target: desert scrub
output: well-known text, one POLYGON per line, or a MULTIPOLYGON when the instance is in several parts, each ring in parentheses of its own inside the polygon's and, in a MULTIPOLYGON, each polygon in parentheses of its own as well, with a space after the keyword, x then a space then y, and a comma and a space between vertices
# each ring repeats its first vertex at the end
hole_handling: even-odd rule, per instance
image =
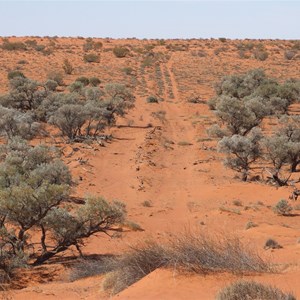
POLYGON ((275 287, 269 285, 265 285, 252 281, 245 281, 241 280, 243 281, 238 281, 231 284, 226 287, 220 291, 215 300, 260 300, 258 299, 265 300, 297 300, 291 293, 285 293, 275 287))
POLYGON ((159 101, 157 97, 155 96, 149 96, 149 98, 148 96, 146 100, 147 102, 148 103, 158 103, 159 101))
POLYGON ((62 67, 66 75, 67 74, 69 75, 73 73, 74 69, 73 65, 71 63, 68 59, 64 59, 64 61, 62 67))
POLYGON ((189 272, 199 274, 207 274, 221 272, 228 272, 236 274, 258 273, 271 271, 270 265, 266 262, 252 249, 243 245, 238 238, 233 238, 221 236, 212 237, 201 234, 187 233, 171 237, 168 242, 162 244, 154 241, 141 242, 135 246, 130 247, 130 250, 122 255, 111 260, 109 269, 113 270, 107 276, 103 284, 103 288, 114 294, 121 291, 153 271, 158 268, 168 268, 175 269, 179 272, 189 272))
POLYGON ((281 199, 275 206, 273 209, 274 212, 279 215, 286 216, 290 215, 291 211, 293 210, 292 206, 288 203, 288 201, 284 199, 281 199))
POLYGON ((279 249, 283 247, 275 240, 270 238, 269 238, 266 242, 264 248, 265 249, 279 249))
POLYGON ((126 57, 129 53, 130 52, 128 48, 124 47, 115 47, 113 50, 114 55, 118 58, 122 58, 126 57))
POLYGON ((95 53, 88 53, 90 54, 85 54, 83 58, 85 62, 89 63, 96 62, 94 63, 99 63, 100 61, 100 55, 99 55, 95 53))
POLYGON ((8 80, 10 80, 14 78, 19 77, 25 78, 25 77, 24 73, 18 70, 14 70, 9 72, 8 72, 7 76, 8 80))
POLYGON ((288 50, 284 52, 284 58, 287 60, 292 60, 297 54, 297 52, 296 51, 288 50))

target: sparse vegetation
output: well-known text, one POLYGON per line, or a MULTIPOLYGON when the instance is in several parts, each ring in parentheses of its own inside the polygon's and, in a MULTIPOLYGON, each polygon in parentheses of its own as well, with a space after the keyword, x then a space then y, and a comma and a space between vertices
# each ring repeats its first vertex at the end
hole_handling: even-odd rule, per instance
POLYGON ((112 271, 107 275, 102 287, 114 294, 119 292, 156 269, 160 267, 173 268, 179 271, 196 273, 197 274, 206 274, 225 271, 237 274, 241 274, 251 272, 270 272, 270 266, 265 262, 253 251, 249 248, 243 246, 238 239, 234 238, 222 237, 214 238, 202 235, 186 234, 178 236, 173 236, 169 243, 163 244, 151 241, 139 244, 131 248, 129 252, 122 255, 116 259, 110 262, 112 271))
POLYGON ((73 73, 74 69, 73 65, 71 63, 68 59, 64 59, 63 65, 63 69, 66 75, 67 74, 69 75, 73 73))
POLYGON ((129 49, 125 47, 119 46, 118 46, 114 48, 113 51, 114 55, 118 58, 122 58, 127 56, 129 53, 129 49))
POLYGON ((281 199, 275 206, 273 209, 276 214, 286 216, 290 215, 290 214, 293 209, 291 205, 285 199, 281 199))
POLYGON ((148 103, 158 103, 159 101, 157 97, 153 96, 149 96, 149 98, 148 96, 146 100, 147 102, 148 103))
POLYGON ((277 288, 272 286, 266 285, 252 281, 247 281, 241 280, 243 281, 238 281, 231 284, 221 290, 216 297, 216 300, 239 300, 243 299, 252 300, 259 300, 257 299, 266 300, 297 300, 291 293, 285 293, 277 288))
POLYGON ((250 170, 254 167, 257 168, 257 161, 265 161, 266 165, 272 164, 272 170, 264 169, 272 177, 270 177, 278 186, 287 185, 290 175, 282 175, 281 172, 286 165, 290 164, 290 172, 295 172, 300 161, 299 157, 300 139, 298 121, 298 116, 285 116, 280 119, 279 117, 287 113, 289 106, 293 103, 299 101, 300 93, 300 87, 299 82, 291 80, 284 83, 280 84, 273 80, 267 78, 262 70, 254 70, 242 75, 225 77, 220 83, 216 85, 216 92, 217 96, 209 100, 208 105, 214 110, 217 117, 221 123, 215 124, 208 130, 209 135, 215 137, 222 138, 219 142, 218 147, 219 151, 227 154, 225 161, 225 165, 242 174, 242 180, 247 181, 250 170), (276 115, 279 119, 278 131, 272 136, 264 137, 259 127, 264 119, 271 115, 276 115))
POLYGON ((99 63, 100 61, 100 55, 95 53, 87 53, 89 54, 85 54, 83 58, 85 62, 90 63, 99 63))
POLYGON ((65 164, 61 161, 55 148, 50 148, 44 145, 32 147, 22 140, 15 138, 8 143, 3 149, 3 159, 0 165, 0 200, 1 224, 1 251, 2 271, 7 272, 14 268, 16 259, 25 264, 33 263, 33 265, 38 265, 73 246, 80 252, 80 246, 84 239, 99 232, 107 232, 115 226, 124 222, 125 218, 125 205, 119 202, 108 203, 104 198, 89 197, 81 207, 71 209, 63 205, 64 201, 68 199, 72 181, 69 170, 65 164), (32 230, 39 239, 31 240, 32 230))
POLYGON ((264 249, 279 249, 283 247, 275 240, 270 238, 270 239, 267 240, 265 244, 264 249))

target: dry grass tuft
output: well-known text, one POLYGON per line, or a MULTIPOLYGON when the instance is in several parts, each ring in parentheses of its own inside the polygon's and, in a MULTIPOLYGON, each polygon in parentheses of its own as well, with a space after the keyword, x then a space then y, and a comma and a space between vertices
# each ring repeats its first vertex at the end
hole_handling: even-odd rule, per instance
POLYGON ((255 300, 297 300, 291 293, 285 293, 278 289, 278 288, 267 285, 265 285, 252 281, 238 281, 226 287, 217 295, 216 300, 242 300, 240 299, 255 300))
POLYGON ((142 278, 156 269, 162 267, 175 269, 179 272, 189 272, 199 274, 206 274, 218 272, 228 272, 236 274, 258 273, 271 271, 270 265, 266 262, 254 251, 248 247, 243 246, 238 238, 231 238, 218 236, 213 238, 209 236, 186 233, 181 235, 171 237, 167 243, 161 244, 157 242, 151 241, 141 243, 131 248, 130 251, 115 259, 110 261, 110 267, 113 271, 108 274, 103 284, 103 289, 115 294, 121 291, 142 278))

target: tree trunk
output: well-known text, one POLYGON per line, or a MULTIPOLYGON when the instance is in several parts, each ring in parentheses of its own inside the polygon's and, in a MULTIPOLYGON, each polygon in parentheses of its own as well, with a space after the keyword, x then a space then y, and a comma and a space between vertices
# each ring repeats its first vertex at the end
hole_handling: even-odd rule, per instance
POLYGON ((68 247, 66 246, 62 246, 52 251, 49 251, 45 252, 42 254, 34 261, 33 266, 35 266, 39 265, 43 263, 57 254, 64 251, 68 249, 68 247))
POLYGON ((292 162, 290 167, 290 171, 293 172, 297 172, 297 167, 300 162, 299 160, 296 160, 292 162))

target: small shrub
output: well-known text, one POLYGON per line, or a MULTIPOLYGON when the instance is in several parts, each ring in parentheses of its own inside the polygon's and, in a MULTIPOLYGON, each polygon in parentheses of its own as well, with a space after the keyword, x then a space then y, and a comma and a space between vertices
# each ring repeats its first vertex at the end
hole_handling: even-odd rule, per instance
POLYGON ((297 52, 295 51, 288 50, 284 52, 284 56, 286 58, 284 59, 291 60, 296 56, 297 52))
POLYGON ((47 78, 50 80, 56 81, 59 86, 63 86, 64 84, 63 77, 62 73, 53 71, 49 73, 48 72, 47 78))
POLYGON ((94 50, 98 50, 102 48, 103 47, 103 43, 99 41, 98 42, 94 42, 94 50))
POLYGON ((124 47, 120 47, 118 46, 114 48, 113 51, 114 55, 118 58, 122 58, 127 56, 126 55, 129 53, 129 49, 124 47))
POLYGON ((21 42, 11 42, 7 39, 4 39, 3 43, 1 47, 3 50, 12 51, 22 51, 27 50, 27 48, 25 44, 21 42))
POLYGON ((288 216, 292 210, 293 209, 291 205, 285 199, 281 199, 275 206, 273 209, 275 213, 277 213, 279 215, 288 216))
POLYGON ((265 61, 268 57, 269 56, 267 51, 258 49, 254 51, 254 55, 255 59, 262 61, 265 61))
POLYGON ((35 50, 39 52, 43 52, 45 50, 46 46, 44 45, 36 45, 35 48, 35 50))
POLYGON ((58 85, 56 81, 52 80, 47 80, 45 84, 46 89, 50 91, 55 91, 58 85))
POLYGON ((83 76, 79 77, 74 81, 79 82, 80 82, 85 86, 89 85, 89 79, 87 77, 83 76))
POLYGON ((108 273, 103 283, 103 288, 110 291, 113 294, 120 292, 156 269, 162 267, 175 269, 184 272, 189 272, 199 274, 206 274, 220 272, 230 272, 236 274, 243 274, 249 272, 266 272, 270 271, 270 266, 266 263, 252 250, 243 246, 238 239, 225 237, 213 237, 195 234, 186 233, 179 236, 172 236, 169 243, 163 244, 152 241, 141 243, 134 247, 131 247, 130 251, 116 258, 111 260, 111 266, 112 272, 108 273))
POLYGON ((21 65, 22 65, 29 63, 25 60, 19 60, 17 63, 21 65))
POLYGON ((95 53, 88 53, 90 54, 85 54, 83 58, 85 62, 92 63, 92 62, 99 63, 100 61, 100 55, 99 55, 95 53))
POLYGON ((147 207, 152 207, 152 205, 151 201, 147 200, 146 200, 142 202, 142 206, 147 207))
POLYGON ((220 41, 223 43, 227 41, 228 40, 224 37, 220 37, 219 40, 220 41))
POLYGON ((74 70, 73 66, 69 60, 67 59, 65 59, 63 63, 63 69, 66 75, 67 73, 68 75, 72 74, 74 70))
POLYGON ((149 98, 148 96, 146 100, 147 102, 148 103, 158 103, 159 101, 157 97, 153 96, 149 96, 149 98))
POLYGON ((265 244, 264 249, 279 249, 283 247, 275 240, 273 239, 268 239, 265 244))
POLYGON ((220 291, 215 300, 260 300, 297 300, 291 293, 285 293, 278 289, 278 288, 267 285, 263 285, 263 284, 252 281, 238 281, 231 284, 220 291))
POLYGON ((127 75, 133 75, 134 70, 132 70, 134 69, 130 67, 126 67, 121 70, 127 75))
POLYGON ((84 86, 82 82, 78 81, 73 82, 69 87, 68 86, 70 92, 72 93, 73 92, 79 93, 83 90, 84 86))
POLYGON ((250 221, 246 224, 245 229, 247 230, 251 228, 253 228, 259 226, 255 223, 251 221, 250 221))
POLYGON ((10 80, 14 78, 19 77, 25 78, 25 76, 23 72, 17 70, 13 70, 13 71, 8 72, 7 78, 10 80))
POLYGON ((101 80, 99 78, 95 77, 91 77, 90 79, 89 77, 89 82, 91 86, 95 87, 99 85, 101 82, 101 80))
POLYGON ((233 205, 238 206, 243 206, 242 202, 239 200, 233 200, 232 204, 233 202, 233 205))

